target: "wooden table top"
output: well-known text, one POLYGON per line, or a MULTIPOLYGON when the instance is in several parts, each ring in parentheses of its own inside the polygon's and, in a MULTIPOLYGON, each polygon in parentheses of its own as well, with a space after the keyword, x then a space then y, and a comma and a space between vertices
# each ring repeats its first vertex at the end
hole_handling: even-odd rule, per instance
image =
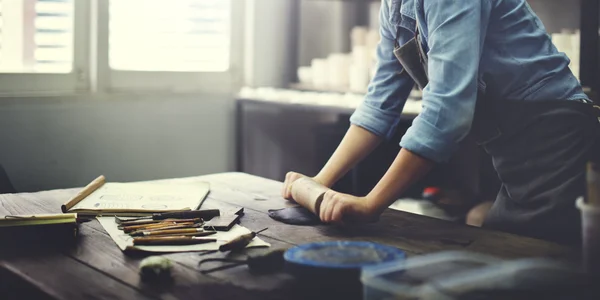
MULTIPOLYGON (((170 285, 159 286, 142 282, 138 273, 138 265, 143 256, 122 253, 96 220, 81 225, 79 240, 75 246, 64 249, 33 249, 18 253, 4 254, 0 259, 0 282, 13 282, 9 287, 0 285, 0 293, 3 289, 10 289, 15 300, 26 292, 41 298, 58 299, 288 299, 301 299, 306 297, 294 279, 289 274, 252 275, 245 266, 204 275, 199 272, 198 263, 201 259, 211 257, 207 255, 201 257, 196 253, 181 253, 164 255, 175 262, 174 280, 170 285)), ((575 261, 579 260, 578 251, 545 241, 477 228, 398 211, 387 210, 376 224, 349 227, 325 226, 295 226, 283 224, 269 218, 266 211, 294 205, 279 196, 282 183, 242 173, 224 173, 212 175, 166 180, 170 182, 183 182, 206 181, 211 183, 211 192, 201 208, 229 209, 235 206, 244 206, 245 213, 240 224, 254 231, 268 227, 260 236, 274 247, 286 247, 309 242, 335 240, 364 240, 395 246, 413 255, 449 250, 467 250, 507 258, 536 257, 550 257, 562 260, 575 261)), ((0 215, 46 213, 59 213, 61 204, 75 194, 80 189, 66 189, 29 193, 0 195, 0 215)), ((250 251, 265 251, 258 248, 250 251)), ((11 294, 2 294, 10 299, 11 294)))

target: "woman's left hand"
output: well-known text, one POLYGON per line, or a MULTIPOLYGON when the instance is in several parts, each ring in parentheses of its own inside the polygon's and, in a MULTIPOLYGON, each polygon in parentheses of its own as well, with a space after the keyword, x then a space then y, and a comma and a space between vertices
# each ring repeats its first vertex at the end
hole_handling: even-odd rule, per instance
POLYGON ((342 224, 346 221, 353 222, 359 222, 364 223, 377 221, 378 215, 370 206, 369 199, 366 197, 358 197, 329 190, 325 194, 320 207, 320 212, 319 216, 322 222, 329 223, 342 224))

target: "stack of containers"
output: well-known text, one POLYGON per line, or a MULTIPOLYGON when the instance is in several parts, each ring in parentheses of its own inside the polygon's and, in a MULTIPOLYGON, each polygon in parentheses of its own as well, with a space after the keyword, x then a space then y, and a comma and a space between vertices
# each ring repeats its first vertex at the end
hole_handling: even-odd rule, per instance
POLYGON ((345 90, 358 93, 365 93, 371 79, 374 74, 376 61, 376 49, 380 39, 378 30, 360 26, 353 28, 350 34, 351 48, 351 53, 332 53, 326 58, 316 58, 312 60, 310 66, 300 66, 297 71, 298 78, 300 83, 322 89, 345 90))
POLYGON ((351 38, 352 57, 349 76, 349 90, 357 92, 361 92, 365 91, 370 80, 370 74, 373 63, 372 49, 369 43, 369 30, 364 27, 356 27, 352 29, 351 38))

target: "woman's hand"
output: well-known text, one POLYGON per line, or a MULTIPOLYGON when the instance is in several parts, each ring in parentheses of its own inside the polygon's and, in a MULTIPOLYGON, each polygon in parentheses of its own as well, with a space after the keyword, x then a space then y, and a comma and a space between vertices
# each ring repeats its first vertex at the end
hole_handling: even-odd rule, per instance
MULTIPOLYGON (((286 175, 284 183, 282 190, 282 197, 288 200, 294 200, 292 197, 291 190, 292 184, 297 180, 304 177, 309 177, 302 174, 294 172, 288 172, 286 175)), ((314 181, 320 184, 327 186, 318 176, 310 178, 314 181)))
POLYGON ((297 180, 306 176, 302 174, 294 172, 288 172, 285 177, 284 184, 282 190, 282 197, 288 200, 294 200, 292 199, 291 188, 293 183, 297 180))
POLYGON ((329 190, 325 194, 320 207, 320 214, 319 216, 322 222, 329 223, 342 224, 345 222, 356 222, 361 223, 376 222, 379 216, 371 207, 371 203, 367 197, 358 197, 329 190))

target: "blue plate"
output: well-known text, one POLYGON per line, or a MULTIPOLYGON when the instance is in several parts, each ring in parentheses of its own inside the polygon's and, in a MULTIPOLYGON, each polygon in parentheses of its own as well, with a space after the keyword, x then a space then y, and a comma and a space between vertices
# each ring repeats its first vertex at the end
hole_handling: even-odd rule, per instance
POLYGON ((334 242, 320 242, 300 245, 290 249, 285 252, 284 257, 286 263, 313 268, 332 269, 360 269, 367 266, 395 261, 400 261, 404 260, 406 256, 403 251, 393 247, 369 242, 343 241, 336 241, 334 242))

